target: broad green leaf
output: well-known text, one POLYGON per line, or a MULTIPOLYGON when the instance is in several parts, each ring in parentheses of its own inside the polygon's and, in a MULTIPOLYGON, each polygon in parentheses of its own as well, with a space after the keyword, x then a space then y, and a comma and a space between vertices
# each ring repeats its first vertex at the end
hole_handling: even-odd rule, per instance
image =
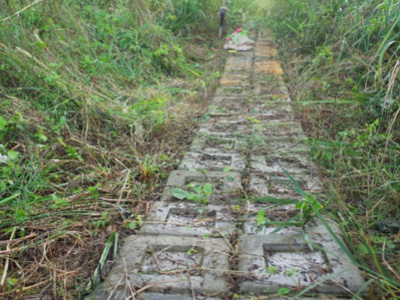
POLYGON ((8 123, 4 118, 0 116, 0 131, 3 131, 8 124, 8 123))
POLYGON ((64 116, 60 118, 60 120, 59 124, 62 125, 66 124, 67 121, 65 117, 64 116))
POLYGON ((278 273, 276 267, 272 266, 268 266, 267 271, 267 273, 274 274, 278 273))
POLYGON ((204 192, 207 196, 211 194, 213 189, 211 183, 206 183, 204 186, 203 190, 204 192))
POLYGON ((17 159, 18 155, 18 152, 11 150, 9 151, 8 151, 7 155, 9 160, 13 161, 13 160, 17 159))
POLYGON ((280 295, 287 294, 291 291, 289 288, 282 288, 280 289, 279 289, 277 293, 280 295))
POLYGON ((176 198, 180 200, 182 200, 188 198, 189 194, 188 192, 183 190, 179 188, 174 188, 172 191, 172 195, 176 198))

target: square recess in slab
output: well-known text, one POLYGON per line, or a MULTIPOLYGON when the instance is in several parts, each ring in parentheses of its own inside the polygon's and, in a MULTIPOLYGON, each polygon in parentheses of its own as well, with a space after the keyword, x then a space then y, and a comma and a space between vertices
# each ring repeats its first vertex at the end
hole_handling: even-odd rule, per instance
POLYGON ((358 269, 350 261, 330 235, 326 234, 308 234, 308 240, 314 247, 310 247, 301 234, 287 234, 283 235, 253 236, 244 236, 240 238, 238 270, 246 274, 239 284, 241 293, 268 294, 274 294, 281 288, 287 288, 299 291, 311 287, 309 293, 324 293, 343 294, 343 287, 353 292, 357 292, 363 285, 364 281, 358 269))
POLYGON ((256 84, 255 88, 254 89, 254 93, 257 97, 257 95, 276 94, 283 94, 287 93, 287 89, 283 82, 282 83, 278 83, 276 84, 272 83, 268 84, 256 84))
POLYGON ((291 100, 288 94, 282 93, 278 94, 271 94, 257 95, 256 100, 257 98, 257 101, 262 103, 266 102, 285 103, 290 103, 291 101, 291 100))
POLYGON ((187 225, 192 224, 203 224, 208 227, 215 227, 216 211, 207 211, 201 214, 197 210, 193 208, 189 209, 181 208, 171 208, 167 216, 167 224, 176 224, 180 225, 185 224, 187 225))
POLYGON ((200 153, 196 152, 188 152, 180 163, 179 168, 181 170, 197 170, 220 171, 228 170, 235 171, 242 171, 245 167, 245 163, 243 158, 239 154, 229 153, 204 152, 200 153))
POLYGON ((230 152, 235 150, 239 150, 244 147, 241 146, 241 142, 235 139, 223 138, 215 136, 201 136, 201 135, 193 140, 191 147, 191 151, 197 152, 195 151, 210 152, 210 153, 217 152, 230 152))
MULTIPOLYGON (((264 244, 263 246, 266 270, 262 273, 265 274, 269 268, 273 268, 274 272, 283 274, 284 275, 297 275, 299 281, 309 282, 309 281, 306 275, 318 276, 330 273, 332 272, 325 253, 320 250, 314 249, 313 251, 307 244, 304 243, 300 244, 273 244, 275 245, 264 244)), ((315 245, 321 249, 322 245, 315 245)))
MULTIPOLYGON (((248 93, 246 89, 241 87, 220 87, 216 90, 215 95, 216 96, 226 96, 228 97, 243 96, 248 93)), ((237 68, 242 69, 244 68, 240 66, 237 68)))
POLYGON ((273 121, 280 121, 285 122, 292 121, 294 120, 294 116, 295 115, 290 112, 286 112, 269 110, 270 111, 266 110, 264 112, 258 113, 254 113, 254 110, 248 117, 248 121, 249 119, 250 123, 254 123, 258 124, 267 123, 273 121))
POLYGON ((214 235, 231 235, 235 230, 235 218, 232 213, 232 209, 228 206, 212 205, 210 204, 206 206, 197 204, 187 203, 170 203, 158 202, 153 205, 149 215, 140 230, 140 234, 161 235, 195 236, 214 235))
POLYGON ((203 264, 204 252, 204 248, 179 245, 167 246, 154 244, 156 245, 149 245, 145 252, 145 254, 142 259, 141 265, 137 272, 151 273, 180 271, 181 272, 189 272, 190 275, 196 276, 200 276, 200 270, 203 264))
MULTIPOLYGON (((270 221, 287 222, 299 212, 299 210, 295 208, 295 204, 289 204, 276 206, 276 203, 266 203, 262 204, 253 204, 247 209, 247 213, 240 217, 243 225, 244 234, 249 235, 261 235, 259 236, 274 234, 298 234, 302 232, 302 228, 297 226, 286 226, 280 227, 277 224, 260 226, 257 223, 257 215, 261 210, 265 210, 264 217, 268 218, 270 221)), ((315 233, 330 234, 320 220, 316 219, 317 220, 310 220, 305 227, 305 231, 308 233, 315 233)), ((342 234, 339 228, 335 223, 328 219, 324 219, 329 226, 331 230, 337 234, 342 234)))
POLYGON ((294 114, 291 106, 290 103, 286 103, 266 102, 256 102, 252 107, 251 113, 254 114, 261 114, 269 116, 269 115, 276 114, 292 114, 294 117, 294 114))
MULTIPOLYGON (((293 184, 288 177, 282 177, 271 175, 251 175, 250 177, 249 192, 253 195, 257 197, 275 197, 279 199, 298 199, 303 198, 295 190, 293 184)), ((292 174, 295 181, 300 186, 303 191, 307 192, 311 192, 313 194, 318 194, 322 193, 323 189, 318 179, 313 178, 310 176, 306 176, 307 178, 293 174, 292 174)))
POLYGON ((226 64, 244 64, 242 63, 252 64, 252 60, 253 61, 252 57, 242 56, 243 57, 238 56, 236 57, 229 57, 226 62, 226 64))
POLYGON ((201 124, 199 129, 199 133, 206 134, 218 135, 223 136, 230 136, 239 133, 245 133, 248 128, 247 121, 243 120, 238 121, 236 117, 234 116, 229 119, 214 118, 206 122, 201 124))
MULTIPOLYGON (((194 171, 179 171, 172 171, 169 177, 162 197, 161 196, 161 201, 178 200, 172 195, 174 188, 179 188, 188 192, 193 192, 188 185, 192 184, 195 186, 203 186, 207 183, 211 183, 212 187, 212 192, 206 201, 209 203, 227 203, 240 198, 242 189, 241 184, 241 177, 239 172, 225 172, 209 171, 205 173, 194 171)), ((189 202, 186 199, 182 201, 189 202)))
POLYGON ((271 156, 263 155, 251 155, 250 160, 251 173, 266 173, 280 175, 285 175, 284 171, 294 175, 314 175, 316 178, 317 176, 312 162, 308 161, 306 155, 301 156, 297 155, 289 156, 269 155, 271 156))
POLYGON ((242 114, 247 114, 249 111, 249 102, 247 98, 227 97, 216 97, 213 101, 209 108, 209 113, 211 117, 216 118, 219 116, 232 115, 236 116, 242 114))
POLYGON ((253 152, 259 155, 267 155, 283 157, 291 157, 295 155, 308 155, 309 149, 304 142, 302 138, 291 138, 283 137, 285 138, 275 136, 275 137, 268 136, 264 137, 260 135, 254 131, 245 137, 244 140, 250 145, 253 152))
POLYGON ((257 235, 280 234, 290 234, 301 233, 301 228, 294 226, 286 226, 281 228, 277 230, 278 226, 269 225, 267 226, 259 226, 257 223, 257 215, 261 210, 265 210, 265 215, 263 216, 267 218, 271 221, 285 222, 296 215, 300 211, 294 207, 296 205, 286 205, 278 206, 274 203, 269 204, 265 203, 263 204, 254 204, 249 207, 247 214, 242 217, 243 223, 243 230, 246 235, 257 235))
POLYGON ((304 133, 301 126, 299 122, 290 122, 277 120, 266 123, 255 124, 251 126, 251 131, 253 131, 264 137, 276 137, 274 136, 281 137, 283 136, 288 137, 304 137, 305 139, 304 133))
POLYGON ((198 293, 212 293, 223 292, 230 288, 224 277, 224 272, 230 269, 229 263, 228 248, 222 239, 204 239, 191 237, 173 236, 131 236, 125 239, 119 255, 102 288, 103 292, 115 289, 122 292, 129 283, 136 291, 147 286, 146 292, 164 293, 168 292, 189 295, 193 292, 198 293))

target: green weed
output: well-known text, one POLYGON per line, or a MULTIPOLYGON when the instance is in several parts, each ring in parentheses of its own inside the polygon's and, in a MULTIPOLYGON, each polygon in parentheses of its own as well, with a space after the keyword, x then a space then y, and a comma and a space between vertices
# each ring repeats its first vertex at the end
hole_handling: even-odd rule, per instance
POLYGON ((197 203, 202 203, 206 205, 208 201, 208 199, 212 193, 213 189, 211 183, 206 183, 203 185, 197 185, 193 183, 191 183, 187 186, 188 190, 184 190, 180 188, 174 188, 172 191, 172 195, 176 198, 180 200, 185 200, 183 199, 191 200, 197 203))

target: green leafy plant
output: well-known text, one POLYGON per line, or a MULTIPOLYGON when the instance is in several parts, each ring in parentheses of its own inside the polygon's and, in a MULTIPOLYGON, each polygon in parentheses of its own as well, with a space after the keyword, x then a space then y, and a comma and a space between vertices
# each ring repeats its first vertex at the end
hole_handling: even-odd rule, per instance
POLYGON ((202 186, 203 185, 197 185, 193 183, 191 183, 187 186, 188 190, 184 190, 180 188, 174 188, 172 191, 172 195, 176 198, 182 200, 186 199, 189 200, 193 200, 194 202, 201 203, 201 202, 206 205, 208 201, 209 196, 212 194, 213 188, 211 183, 206 183, 202 186))
MULTIPOLYGON (((309 222, 319 215, 324 206, 321 203, 315 196, 309 193, 303 191, 298 183, 288 172, 284 170, 284 172, 289 179, 291 184, 284 183, 303 197, 298 200, 285 200, 279 199, 267 198, 264 200, 276 204, 272 207, 287 205, 289 204, 295 206, 296 210, 296 214, 286 221, 271 221, 266 215, 267 210, 265 209, 259 211, 256 218, 256 222, 259 227, 271 225, 273 226, 277 226, 277 228, 274 232, 278 231, 287 226, 296 226, 304 228, 309 222)), ((257 199, 262 200, 263 198, 257 199)))
POLYGON ((127 222, 125 222, 126 225, 125 226, 130 229, 133 230, 137 229, 139 227, 143 224, 144 220, 144 216, 142 215, 134 215, 134 220, 131 219, 133 218, 128 219, 127 222))

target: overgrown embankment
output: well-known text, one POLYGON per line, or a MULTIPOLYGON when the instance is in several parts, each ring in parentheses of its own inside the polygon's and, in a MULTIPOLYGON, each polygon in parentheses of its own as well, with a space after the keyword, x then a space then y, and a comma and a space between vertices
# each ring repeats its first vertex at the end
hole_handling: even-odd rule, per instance
MULTIPOLYGON (((1 215, 0 240, 14 240, 9 246, 2 244, 0 266, 3 276, 0 283, 0 298, 16 299, 30 293, 70 299, 82 297, 103 250, 105 241, 112 232, 132 232, 140 224, 146 209, 146 201, 156 198, 166 174, 175 167, 182 148, 187 144, 189 133, 213 90, 215 78, 219 76, 219 43, 216 39, 218 2, 203 0, 188 1, 180 0, 158 1, 129 0, 115 1, 35 1, 21 0, 0 2, 0 211, 1 215)), ((241 20, 241 0, 230 2, 232 20, 241 20)))
POLYGON ((353 1, 341 0, 329 1, 271 0, 263 3, 268 9, 265 15, 258 14, 258 22, 273 29, 281 46, 281 57, 285 62, 286 76, 292 95, 303 118, 303 124, 310 137, 314 157, 325 170, 326 185, 330 190, 330 200, 328 205, 347 234, 347 243, 353 255, 353 260, 360 265, 369 281, 370 299, 397 299, 400 294, 400 264, 399 260, 400 246, 398 229, 400 205, 400 121, 400 103, 399 66, 400 5, 399 1, 353 1), (388 227, 382 227, 382 221, 389 223, 388 227))

